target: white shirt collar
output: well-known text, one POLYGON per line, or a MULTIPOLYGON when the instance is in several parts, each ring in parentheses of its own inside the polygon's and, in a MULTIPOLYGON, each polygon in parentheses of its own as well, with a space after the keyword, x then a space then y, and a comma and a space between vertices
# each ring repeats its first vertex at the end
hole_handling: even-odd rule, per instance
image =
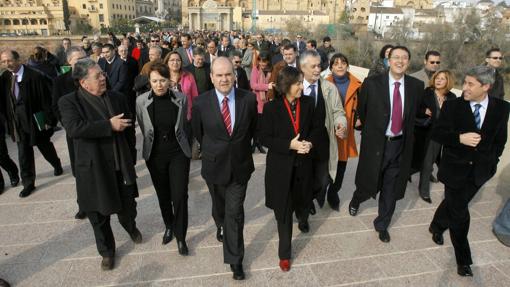
POLYGON ((474 109, 476 104, 481 104, 483 109, 487 110, 488 105, 489 101, 489 96, 487 95, 484 100, 480 101, 482 102, 470 101, 470 105, 472 109, 474 109))
POLYGON ((116 57, 117 56, 114 56, 111 61, 108 61, 107 59, 108 64, 111 64, 115 61, 116 57))
POLYGON ((388 72, 389 74, 389 83, 390 87, 393 87, 395 82, 400 82, 400 87, 403 87, 404 86, 404 82, 405 76, 403 76, 398 80, 394 79, 394 78, 390 72, 388 72))
POLYGON ((317 81, 314 83, 310 83, 305 79, 303 79, 303 88, 304 88, 303 92, 306 92, 307 96, 311 91, 312 90, 309 90, 310 85, 315 85, 315 87, 313 88, 317 89, 318 87, 318 81, 317 81))
POLYGON ((20 65, 20 66, 19 70, 15 73, 17 78, 17 82, 21 82, 23 77, 24 71, 24 65, 20 65))

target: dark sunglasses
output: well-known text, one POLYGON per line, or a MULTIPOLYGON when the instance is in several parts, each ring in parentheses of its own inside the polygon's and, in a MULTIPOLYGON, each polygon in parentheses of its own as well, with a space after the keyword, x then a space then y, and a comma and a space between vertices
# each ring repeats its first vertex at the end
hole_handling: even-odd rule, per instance
POLYGON ((441 62, 439 61, 431 61, 428 63, 433 64, 441 64, 441 62))
POLYGON ((240 61, 234 61, 235 64, 240 64, 242 62, 240 61))
POLYGON ((490 57, 491 59, 496 60, 503 60, 503 57, 490 57))
POLYGON ((151 40, 151 42, 160 42, 160 40, 151 40))

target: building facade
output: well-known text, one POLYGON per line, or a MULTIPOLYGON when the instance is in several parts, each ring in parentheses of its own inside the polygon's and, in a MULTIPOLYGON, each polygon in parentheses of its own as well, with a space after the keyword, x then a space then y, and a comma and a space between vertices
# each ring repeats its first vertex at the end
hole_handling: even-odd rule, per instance
POLYGON ((276 29, 285 24, 281 22, 291 18, 298 18, 313 25, 325 23, 333 23, 337 22, 345 7, 345 0, 256 0, 256 7, 253 7, 253 0, 182 0, 182 25, 189 30, 203 29, 216 30, 249 30, 252 26, 252 15, 256 14, 256 30, 276 29))

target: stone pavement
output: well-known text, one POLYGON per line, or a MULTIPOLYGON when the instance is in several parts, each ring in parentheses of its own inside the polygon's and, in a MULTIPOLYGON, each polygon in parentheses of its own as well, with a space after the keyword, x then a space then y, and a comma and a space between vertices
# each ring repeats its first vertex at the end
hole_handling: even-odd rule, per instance
MULTIPOLYGON (((290 272, 284 274, 278 267, 276 226, 273 213, 265 207, 263 181, 265 156, 255 153, 256 170, 249 184, 245 206, 246 219, 245 232, 245 266, 247 281, 233 282, 228 266, 223 263, 221 244, 215 240, 215 227, 210 214, 211 202, 206 186, 200 175, 200 161, 192 161, 189 189, 189 230, 187 239, 191 256, 185 257, 178 255, 175 240, 165 246, 161 245, 163 223, 150 177, 143 161, 139 160, 137 167, 139 189, 137 224, 143 235, 143 243, 135 246, 113 216, 112 224, 117 242, 117 261, 115 270, 107 272, 100 271, 100 258, 96 251, 92 229, 88 221, 75 220, 73 216, 77 210, 74 180, 71 175, 64 132, 60 130, 53 138, 65 168, 64 176, 54 177, 51 167, 37 151, 37 188, 35 193, 23 200, 17 196, 22 187, 8 188, 0 197, 0 276, 16 286, 280 286, 510 286, 510 249, 499 243, 491 232, 491 222, 509 194, 510 178, 510 148, 506 149, 499 167, 498 175, 485 186, 472 202, 470 237, 474 262, 474 278, 461 278, 456 274, 454 256, 449 237, 445 233, 445 246, 437 246, 432 241, 427 227, 443 194, 443 187, 439 184, 432 184, 432 206, 419 199, 416 186, 417 176, 409 186, 405 199, 399 202, 390 232, 392 239, 390 243, 381 243, 371 225, 376 213, 376 200, 371 200, 362 205, 359 215, 353 218, 347 214, 347 206, 354 189, 354 178, 357 160, 349 161, 341 196, 341 209, 338 214, 326 206, 310 219, 311 231, 307 234, 300 233, 295 223, 293 246, 293 264, 290 272)), ((16 148, 10 143, 10 153, 17 160, 16 148)))

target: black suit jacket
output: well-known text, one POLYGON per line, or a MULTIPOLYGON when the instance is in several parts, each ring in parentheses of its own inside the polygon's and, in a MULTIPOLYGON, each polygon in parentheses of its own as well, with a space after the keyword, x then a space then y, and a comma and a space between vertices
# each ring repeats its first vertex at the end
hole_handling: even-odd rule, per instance
POLYGON ((58 103, 59 99, 65 95, 77 90, 75 83, 72 77, 72 71, 70 71, 65 74, 58 76, 54 81, 52 93, 52 111, 59 121, 61 120, 61 116, 58 107, 58 103))
POLYGON ((218 56, 230 57, 229 56, 229 54, 233 49, 234 51, 234 47, 232 45, 228 45, 225 50, 226 51, 222 51, 222 47, 220 44, 217 49, 218 49, 218 56))
POLYGON ((237 84, 237 88, 247 90, 249 91, 250 89, 250 83, 246 73, 244 69, 242 68, 237 68, 236 71, 237 76, 236 79, 237 84))
POLYGON ((216 94, 214 89, 195 98, 192 108, 192 124, 193 134, 197 139, 201 145, 202 159, 202 167, 201 174, 208 184, 214 184, 225 185, 232 182, 232 181, 243 184, 248 182, 254 169, 251 148, 251 141, 256 130, 257 110, 257 104, 255 94, 241 89, 235 89, 235 121, 232 136, 229 136, 225 126, 216 94))
MULTIPOLYGON (((128 78, 129 74, 128 67, 123 60, 121 60, 119 56, 115 56, 115 58, 111 65, 112 65, 110 70, 108 74, 108 83, 112 91, 124 93, 128 90, 128 78)), ((106 72, 107 70, 106 68, 107 62, 105 58, 100 58, 98 63, 102 70, 106 72)))
POLYGON ((476 186, 481 186, 495 174, 498 162, 507 140, 507 125, 509 117, 510 108, 508 102, 496 98, 490 97, 486 113, 481 130, 477 130, 473 113, 469 102, 462 97, 444 103, 438 120, 432 134, 432 139, 443 145, 443 154, 439 168, 438 177, 441 182, 448 186, 455 188, 462 188, 468 179, 473 179, 476 186), (475 132, 481 134, 481 141, 475 148, 466 146, 460 143, 459 135, 468 132, 475 132))
MULTIPOLYGON (((389 73, 366 78, 363 83, 358 96, 358 114, 363 126, 362 133, 360 153, 355 182, 358 190, 362 196, 368 198, 376 195, 379 189, 380 179, 380 171, 385 148, 386 136, 386 132, 391 116, 391 110, 389 84, 389 73)), ((395 185, 395 192, 396 199, 401 199, 404 195, 409 175, 411 171, 411 165, 413 153, 413 143, 415 122, 418 105, 421 101, 424 90, 423 82, 413 77, 405 75, 404 82, 404 91, 403 124, 402 130, 403 134, 403 149, 400 155, 400 170, 395 185)))

